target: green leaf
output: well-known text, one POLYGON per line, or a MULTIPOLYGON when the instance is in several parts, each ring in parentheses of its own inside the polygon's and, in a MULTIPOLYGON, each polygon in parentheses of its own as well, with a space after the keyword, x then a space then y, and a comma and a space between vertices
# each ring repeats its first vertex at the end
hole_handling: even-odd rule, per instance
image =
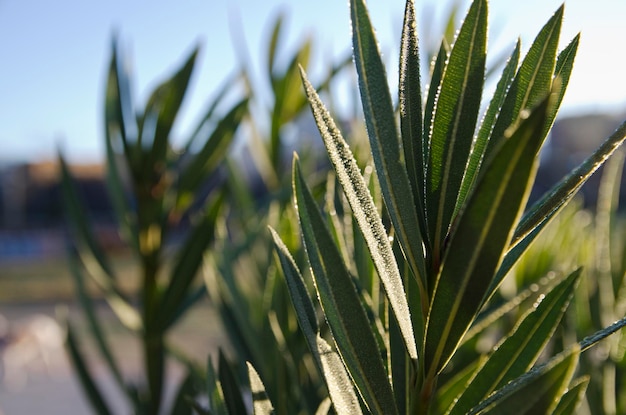
POLYGON ((248 99, 246 98, 234 105, 227 115, 220 120, 217 126, 198 153, 181 173, 178 183, 178 193, 176 206, 179 211, 186 209, 194 200, 197 189, 224 159, 228 149, 241 122, 247 112, 248 99))
POLYGON ((333 404, 337 413, 361 414, 361 408, 351 380, 339 356, 320 335, 315 311, 301 274, 286 246, 275 231, 270 228, 277 254, 287 282, 291 300, 294 306, 299 325, 304 335, 310 350, 315 359, 319 369, 323 376, 333 404))
POLYGON ((473 187, 478 174, 478 168, 481 162, 496 118, 502 106, 508 90, 515 76, 519 60, 521 43, 519 39, 503 71, 495 91, 484 116, 475 141, 471 149, 470 157, 468 162, 457 202, 455 216, 464 204, 469 193, 473 187))
POLYGON ((106 181, 109 196, 116 215, 122 237, 125 238, 137 254, 139 253, 139 234, 137 222, 136 212, 132 209, 131 204, 126 195, 126 191, 122 177, 122 169, 128 169, 127 160, 120 158, 113 148, 113 144, 107 133, 107 137, 105 141, 107 170, 106 181))
POLYGON ((224 402, 229 414, 247 414, 247 411, 241 395, 241 388, 237 379, 224 355, 221 349, 219 351, 219 366, 218 371, 219 375, 219 379, 222 389, 224 397, 224 402))
POLYGON ((397 411, 391 387, 388 381, 375 337, 355 287, 314 200, 302 176, 296 157, 293 164, 293 185, 304 242, 319 298, 326 318, 343 361, 369 410, 373 413, 395 414, 397 411))
POLYGON ((460 213, 455 229, 451 234, 450 244, 434 287, 427 323, 425 346, 426 353, 425 360, 431 377, 440 372, 446 365, 480 308, 482 302, 512 235, 513 228, 519 217, 527 200, 536 170, 536 155, 539 149, 539 133, 543 130, 549 105, 549 99, 545 99, 516 129, 508 133, 507 138, 491 160, 483 176, 479 178, 476 188, 468 200, 465 210, 460 213))
POLYGON ((261 379, 252 365, 248 362, 246 362, 248 371, 248 374, 252 396, 253 411, 254 415, 270 415, 275 413, 271 402, 268 397, 261 379))
POLYGON ((554 357, 544 364, 537 367, 508 384, 472 409, 467 415, 479 414, 502 415, 535 414, 552 413, 570 381, 577 364, 581 349, 575 346, 554 357))
POLYGON ((139 140, 144 147, 151 146, 150 158, 147 162, 147 166, 154 167, 164 166, 169 144, 169 136, 186 92, 198 52, 197 47, 192 52, 181 68, 169 79, 158 86, 153 92, 148 101, 139 125, 139 140))
POLYGON ((573 382, 561 398, 557 406, 552 413, 552 415, 570 415, 574 414, 584 398, 587 387, 589 383, 589 376, 583 376, 573 382))
POLYGON ((105 135, 106 139, 116 151, 123 151, 129 167, 134 175, 138 166, 135 160, 135 154, 132 147, 128 141, 136 141, 137 127, 135 123, 135 115, 133 111, 129 78, 127 71, 129 67, 119 58, 117 39, 113 39, 111 61, 109 67, 106 89, 105 102, 105 135))
POLYGON ((98 350, 118 384, 123 390, 127 392, 122 374, 117 364, 114 359, 109 345, 106 340, 104 332, 95 311, 93 301, 89 296, 85 286, 84 277, 79 268, 76 258, 72 256, 68 259, 68 266, 78 294, 78 298, 85 313, 90 330, 95 339, 98 350))
POLYGON ((438 413, 444 414, 449 407, 453 404, 455 399, 463 392, 475 374, 479 367, 481 367, 487 359, 487 356, 483 355, 476 360, 461 370, 457 370, 454 376, 444 384, 438 387, 435 398, 434 413, 440 414, 438 413))
POLYGON ((429 154, 426 171, 426 209, 428 221, 429 239, 433 246, 434 263, 432 268, 438 269, 443 253, 444 242, 448 234, 465 170, 472 142, 481 100, 485 71, 487 27, 487 0, 475 0, 470 8, 451 50, 442 78, 435 107, 429 141, 429 154))
POLYGON ((89 372, 85 359, 76 342, 76 336, 70 323, 67 321, 66 343, 71 361, 79 377, 81 385, 89 400, 93 409, 97 414, 104 415, 111 413, 93 377, 89 372))
POLYGON ((606 327, 604 329, 600 330, 593 334, 586 337, 579 343, 580 345, 581 351, 585 351, 600 341, 619 330, 626 326, 626 317, 625 317, 606 327))
POLYGON ((616 151, 626 138, 626 121, 619 126, 615 132, 604 141, 602 145, 597 148, 592 155, 566 176, 527 210, 517 227, 510 247, 496 279, 501 281, 504 276, 538 234, 560 210, 569 201, 596 170, 616 151))
POLYGON ((406 166, 421 229, 426 229, 426 221, 423 208, 424 203, 423 198, 424 168, 425 164, 424 157, 426 145, 423 134, 421 81, 420 76, 420 65, 417 30, 415 14, 415 5, 413 0, 406 2, 401 44, 399 86, 399 104, 402 144, 406 166))
MULTIPOLYGON (((439 88, 449 54, 449 47, 444 38, 440 45, 438 53, 432 65, 431 72, 431 78, 424 110, 424 120, 423 139, 425 144, 424 153, 424 161, 428 160, 429 156, 429 139, 431 132, 431 125, 433 117, 435 113, 435 105, 439 88)), ((425 189, 421 191, 424 193, 425 189)))
POLYGON ((59 155, 59 162, 61 169, 61 187, 68 218, 76 233, 74 243, 81 261, 92 278, 105 294, 105 298, 121 322, 128 328, 135 331, 141 330, 142 325, 141 319, 136 311, 126 300, 115 284, 112 269, 102 248, 96 239, 85 213, 85 209, 80 199, 69 169, 61 155, 59 155))
POLYGON ((426 275, 421 235, 410 184, 406 169, 402 160, 399 137, 385 71, 368 14, 363 0, 351 0, 350 5, 352 25, 354 57, 358 75, 361 98, 370 145, 385 203, 405 255, 416 278, 423 281, 426 275))
MULTIPOLYGON (((563 14, 563 6, 561 6, 543 27, 535 39, 521 65, 514 80, 509 89, 496 121, 482 160, 487 160, 492 152, 498 147, 504 136, 506 129, 520 121, 520 116, 524 110, 532 108, 536 105, 550 92, 554 73, 557 50, 563 14)), ((543 130, 547 133, 547 129, 543 130)))
POLYGON ((211 415, 229 415, 226 405, 223 390, 220 382, 217 377, 212 363, 210 357, 208 358, 207 364, 206 385, 211 415))
POLYGON ((273 85, 275 81, 274 74, 274 70, 276 63, 276 52, 284 19, 282 14, 278 14, 272 30, 272 33, 269 44, 268 53, 268 69, 267 73, 270 77, 270 81, 273 85))
POLYGON ((202 263, 204 254, 207 248, 214 238, 214 230, 216 219, 219 213, 222 203, 222 198, 219 197, 212 200, 200 222, 196 224, 181 249, 179 256, 174 265, 171 275, 169 283, 164 293, 157 312, 158 315, 155 321, 159 321, 162 325, 161 329, 165 330, 175 322, 175 317, 179 315, 178 310, 183 304, 192 283, 202 263))
POLYGON ((191 415, 194 413, 190 404, 190 402, 194 396, 195 392, 194 383, 194 375, 190 372, 179 386, 177 393, 175 395, 175 399, 170 412, 171 415, 191 415))
POLYGON ((417 360, 417 348, 410 318, 411 312, 409 308, 401 276, 386 232, 381 219, 356 162, 347 144, 343 139, 341 134, 321 102, 317 94, 303 72, 303 80, 308 98, 317 124, 325 144, 330 159, 360 229, 365 239, 375 266, 395 315, 399 323, 409 355, 412 359, 417 360))
POLYGON ((523 374, 534 364, 557 327, 573 295, 574 290, 579 279, 581 270, 579 269, 569 276, 536 303, 534 307, 500 343, 494 347, 494 351, 479 369, 463 391, 457 398, 447 413, 451 415, 464 414, 494 390, 500 388, 509 381, 523 374))

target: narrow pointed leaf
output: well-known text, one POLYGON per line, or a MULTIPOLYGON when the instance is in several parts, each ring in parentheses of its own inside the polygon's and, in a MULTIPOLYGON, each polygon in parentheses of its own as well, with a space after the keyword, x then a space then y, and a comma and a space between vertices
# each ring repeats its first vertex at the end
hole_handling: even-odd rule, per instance
POLYGON ((561 6, 543 27, 535 39, 523 61, 512 84, 509 89, 492 131, 483 159, 486 160, 499 145, 506 129, 518 122, 523 110, 532 108, 550 92, 554 73, 560 31, 563 15, 563 6, 561 6))
POLYGON ((136 165, 133 152, 129 142, 136 139, 136 129, 135 118, 133 113, 129 78, 127 72, 128 66, 120 59, 118 46, 115 38, 112 45, 112 55, 107 80, 105 102, 105 132, 106 140, 111 143, 116 150, 122 150, 130 168, 133 169, 136 165))
POLYGON ((241 388, 237 380, 237 379, 224 355, 223 351, 220 348, 219 355, 219 361, 218 374, 224 397, 224 402, 228 410, 228 414, 247 414, 247 411, 241 395, 241 388))
POLYGON ((169 140, 169 136, 186 92, 198 52, 196 47, 180 69, 169 79, 157 87, 149 99, 146 105, 145 113, 142 119, 144 123, 151 123, 152 125, 140 125, 142 143, 144 146, 151 145, 150 165, 154 166, 161 163, 164 163, 168 148, 169 140), (152 137, 145 137, 146 133, 152 137))
POLYGON ((495 280, 498 284, 525 250, 540 232, 560 210, 569 201, 596 170, 601 167, 604 163, 620 146, 626 138, 626 122, 623 122, 612 135, 607 138, 603 144, 596 149, 592 155, 558 183, 528 209, 517 227, 510 247, 495 280))
POLYGON ((179 315, 178 311, 188 294, 189 289, 202 263, 205 251, 214 238, 214 229, 216 220, 222 204, 222 198, 215 198, 207 208, 207 210, 200 222, 193 229, 182 248, 179 256, 174 265, 168 286, 163 295, 161 303, 158 310, 158 321, 162 322, 164 330, 172 325, 175 321, 175 317, 179 315))
POLYGON ((586 337, 579 343, 582 351, 585 351, 600 341, 626 326, 626 317, 621 319, 601 330, 600 330, 593 334, 586 337))
POLYGON ((194 413, 190 404, 190 402, 194 396, 195 392, 194 383, 194 375, 190 372, 179 386, 178 390, 175 395, 175 399, 173 404, 170 410, 170 415, 193 415, 194 413))
MULTIPOLYGON (((424 110, 424 120, 423 139, 426 145, 425 149, 424 158, 425 162, 430 156, 429 152, 430 146, 430 140, 432 120, 435 113, 435 107, 441 81, 449 54, 449 46, 444 39, 441 43, 436 57, 432 64, 430 85, 429 87, 424 110)), ((421 191, 425 196, 425 188, 421 191)))
POLYGON ((496 89, 485 114, 473 145, 460 191, 455 214, 461 209, 469 193, 473 187, 478 174, 478 168, 482 159, 497 116, 502 106, 508 90, 515 76, 519 60, 521 44, 518 40, 497 84, 496 89))
POLYGON ((421 229, 425 229, 425 217, 423 213, 424 154, 426 145, 423 138, 422 101, 418 41, 414 1, 410 0, 406 2, 401 44, 399 91, 399 105, 401 128, 402 144, 407 171, 412 190, 415 205, 421 229))
POLYGON ((294 158, 293 184, 303 237, 318 294, 323 310, 339 352, 364 401, 372 413, 396 414, 397 410, 391 389, 375 337, 355 287, 314 200, 302 176, 297 158, 294 158))
POLYGON ((452 48, 441 82, 432 123, 426 172, 426 210, 428 219, 429 239, 433 245, 434 267, 438 268, 443 251, 444 240, 448 234, 471 146, 480 106, 485 73, 487 27, 487 0, 474 0, 452 48))
POLYGON ((456 229, 452 231, 449 248, 444 258, 441 270, 435 284, 427 324, 425 346, 427 364, 431 364, 428 370, 432 374, 438 373, 446 365, 480 308, 482 299, 486 292, 512 236, 512 232, 527 200, 536 170, 536 155, 539 148, 539 133, 543 130, 550 101, 546 98, 510 135, 489 163, 484 175, 479 179, 476 189, 469 198, 466 209, 460 213, 456 229))
POLYGON ((85 286, 84 277, 79 268, 76 258, 70 256, 68 263, 70 274, 72 275, 79 299, 88 321, 90 330, 96 342, 97 348, 102 357, 107 364, 116 381, 121 388, 125 390, 125 386, 122 374, 111 352, 111 348, 107 341, 100 321, 96 315, 93 302, 87 291, 85 286))
POLYGON ((455 401, 448 413, 452 415, 464 414, 493 391, 503 386, 509 381, 525 373, 535 362, 552 336, 573 296, 573 292, 579 279, 581 270, 578 269, 547 294, 535 307, 532 311, 525 316, 507 337, 496 346, 486 362, 481 366, 462 393, 455 401))
POLYGON ((557 406, 552 413, 552 415, 571 415, 575 414, 577 409, 584 398, 587 387, 589 383, 589 376, 584 376, 574 381, 572 385, 569 386, 568 391, 563 394, 557 406))
POLYGON ((196 191, 199 187, 224 159, 229 147, 242 120, 247 112, 248 99, 244 98, 232 107, 228 114, 221 119, 199 152, 195 156, 186 168, 181 172, 178 184, 178 193, 176 205, 179 210, 183 210, 189 206, 194 200, 196 191))
POLYGON ((508 384, 468 412, 468 415, 479 414, 502 415, 534 414, 551 413, 555 407, 570 381, 576 367, 581 350, 575 346, 565 351, 508 384))
POLYGON ((252 394, 253 415, 269 415, 274 414, 274 409, 271 402, 268 397, 263 383, 260 377, 250 362, 246 362, 247 366, 251 392, 252 394))
POLYGON ((321 102, 317 94, 303 72, 303 80, 312 110, 332 164, 365 240, 388 298, 400 325, 408 352, 412 359, 417 359, 417 348, 410 319, 410 312, 402 281, 389 240, 381 219, 356 162, 347 144, 342 137, 334 122, 321 102))
POLYGON ((351 0, 350 4, 352 28, 354 57, 358 76, 360 93, 371 150, 385 203, 405 255, 416 278, 421 279, 425 278, 425 265, 423 256, 422 239, 409 180, 405 166, 402 160, 399 137, 385 71, 368 14, 363 0, 351 0))
POLYGON ((213 415, 230 415, 226 407, 224 395, 221 384, 215 372, 212 362, 209 357, 207 365, 206 380, 207 393, 210 409, 210 413, 213 415))
POLYGON ((294 306, 299 325, 304 335, 310 350, 326 383, 330 397, 337 413, 361 414, 361 408, 351 380, 338 354, 320 336, 316 314, 305 284, 301 274, 290 253, 276 232, 270 228, 276 250, 290 293, 291 300, 294 306))
POLYGON ((84 357, 78 346, 75 333, 69 322, 67 324, 66 343, 69 353, 70 358, 79 377, 81 385, 90 402, 95 413, 102 415, 107 415, 112 413, 109 409, 104 398, 88 368, 84 357))

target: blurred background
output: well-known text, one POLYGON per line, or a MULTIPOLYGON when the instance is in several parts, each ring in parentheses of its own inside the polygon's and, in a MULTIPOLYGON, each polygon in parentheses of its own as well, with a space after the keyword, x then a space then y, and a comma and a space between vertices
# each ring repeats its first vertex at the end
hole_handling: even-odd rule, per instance
MULTIPOLYGON (((276 0, 257 2, 246 0, 133 1, 85 2, 66 0, 53 2, 0 0, 0 215, 0 414, 36 413, 45 402, 45 413, 89 413, 63 351, 63 332, 56 319, 59 303, 74 314, 74 289, 66 267, 66 233, 56 157, 61 150, 69 162, 102 245, 123 264, 127 254, 115 227, 112 207, 105 188, 103 121, 104 85, 113 36, 117 36, 132 65, 134 95, 143 103, 153 80, 159 80, 172 71, 198 42, 201 46, 199 65, 192 79, 190 94, 174 127, 174 137, 188 131, 196 117, 230 74, 245 66, 259 86, 256 106, 262 109, 270 98, 266 84, 267 48, 272 22, 283 12, 288 36, 278 49, 291 50, 309 37, 314 40, 309 72, 315 77, 330 63, 348 56, 351 46, 348 8, 345 1, 324 0, 315 2, 276 0)), ((626 117, 626 81, 623 76, 626 55, 620 51, 626 43, 623 21, 626 16, 626 2, 619 0, 570 0, 566 5, 561 42, 563 47, 579 32, 583 32, 578 54, 561 112, 545 148, 535 195, 542 193, 592 152, 626 117)), ((523 2, 491 1, 488 66, 495 68, 512 49, 517 36, 521 37, 523 54, 547 19, 560 5, 559 1, 531 0, 523 2)), ((404 1, 368 1, 368 5, 387 65, 392 92, 397 84, 398 47, 404 1)), ((421 13, 420 39, 424 58, 434 52, 454 6, 460 11, 453 17, 457 25, 470 2, 441 2, 425 0, 415 2, 421 13)), ((209 330, 206 313, 191 318, 181 327, 201 358, 220 340, 219 332, 209 330)), ((354 102, 352 69, 343 72, 333 81, 338 111, 348 118, 354 102)), ((314 123, 297 122, 291 129, 291 137, 317 139, 314 123)), ((599 175, 584 187, 585 204, 594 206, 599 175)), ((247 146, 244 132, 237 139, 234 152, 247 146)), ((127 340, 121 332, 114 347, 124 350, 127 340)), ((126 357, 130 369, 138 358, 130 353, 126 357)), ((130 291, 135 282, 128 280, 130 291)))

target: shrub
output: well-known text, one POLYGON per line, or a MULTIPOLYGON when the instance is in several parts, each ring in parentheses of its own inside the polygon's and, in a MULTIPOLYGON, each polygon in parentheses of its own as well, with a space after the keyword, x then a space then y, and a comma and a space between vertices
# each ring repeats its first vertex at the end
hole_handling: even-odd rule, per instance
POLYGON ((485 69, 488 6, 486 0, 474 0, 452 46, 443 43, 432 68, 428 94, 422 99, 414 4, 407 0, 401 46, 399 98, 399 131, 375 37, 363 0, 350 0, 354 57, 376 176, 385 205, 376 204, 346 142, 303 72, 305 91, 341 187, 385 295, 378 298, 361 282, 369 277, 356 273, 355 257, 344 253, 345 230, 321 214, 295 157, 292 182, 295 202, 315 290, 331 335, 324 338, 303 276, 276 232, 275 243, 301 329, 327 385, 336 413, 572 413, 581 401, 589 379, 583 374, 574 376, 580 353, 626 324, 626 318, 539 361, 556 330, 580 280, 579 269, 545 286, 538 300, 524 311, 509 333, 502 333, 488 354, 476 352, 476 341, 512 303, 492 311, 489 303, 507 273, 556 213, 567 204, 583 183, 624 142, 625 123, 586 160, 533 205, 524 210, 537 168, 539 151, 557 113, 570 77, 579 37, 575 37, 563 51, 557 51, 563 8, 559 8, 539 33, 520 64, 518 43, 509 59, 480 124, 479 119, 485 69))

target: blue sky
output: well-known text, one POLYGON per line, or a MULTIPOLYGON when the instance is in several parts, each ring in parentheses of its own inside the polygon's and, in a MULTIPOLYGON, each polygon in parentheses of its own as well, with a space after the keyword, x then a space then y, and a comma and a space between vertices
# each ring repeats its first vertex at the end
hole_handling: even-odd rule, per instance
MULTIPOLYGON (((130 0, 89 1, 79 0, 0 0, 0 161, 53 158, 59 145, 73 162, 92 162, 102 159, 102 96, 112 34, 116 31, 130 55, 136 77, 134 86, 141 103, 153 83, 175 68, 198 41, 202 46, 200 59, 179 128, 183 130, 198 116, 211 95, 238 63, 234 44, 241 46, 243 38, 258 78, 262 75, 265 62, 264 50, 271 19, 281 10, 286 12, 288 38, 284 46, 293 47, 308 34, 316 38, 315 59, 326 63, 350 49, 348 1, 344 0, 293 1, 285 0, 181 0, 130 0)), ((563 114, 591 111, 626 112, 626 81, 623 76, 626 65, 626 31, 622 28, 626 13, 626 0, 572 0, 566 3, 562 40, 562 47, 578 32, 583 32, 576 65, 564 103, 563 114)), ((490 0, 490 51, 495 54, 510 49, 517 36, 521 35, 523 47, 527 48, 537 32, 562 2, 552 0, 490 0)), ((396 69, 397 46, 404 4, 403 0, 369 0, 368 5, 391 75, 396 69)), ((416 0, 417 8, 435 13, 420 28, 437 30, 448 2, 429 0, 416 0)), ((469 1, 461 1, 463 14, 469 1)), ((391 76, 392 90, 397 79, 391 76)))

